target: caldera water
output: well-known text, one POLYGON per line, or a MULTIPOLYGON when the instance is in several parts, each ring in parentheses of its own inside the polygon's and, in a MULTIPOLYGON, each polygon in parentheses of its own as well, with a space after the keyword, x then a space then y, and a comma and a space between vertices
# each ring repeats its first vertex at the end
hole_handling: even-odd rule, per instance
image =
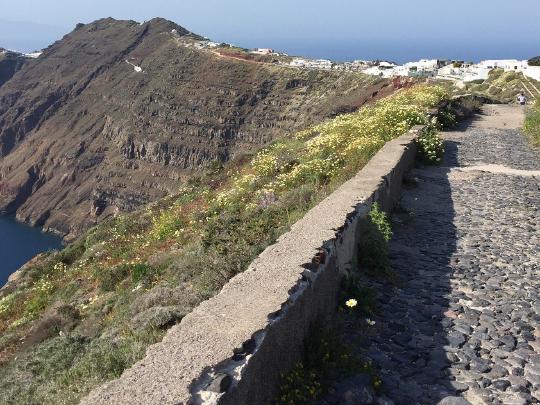
POLYGON ((62 248, 62 242, 60 238, 52 234, 43 233, 38 229, 19 223, 13 217, 0 216, 0 288, 4 285, 10 275, 17 270, 24 264, 38 254, 47 251, 62 248))

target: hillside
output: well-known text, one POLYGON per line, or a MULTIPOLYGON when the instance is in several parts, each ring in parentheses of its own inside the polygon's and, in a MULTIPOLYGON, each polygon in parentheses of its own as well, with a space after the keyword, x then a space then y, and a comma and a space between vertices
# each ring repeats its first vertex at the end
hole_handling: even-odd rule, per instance
POLYGON ((513 72, 505 72, 501 69, 494 69, 489 73, 489 77, 484 81, 466 83, 466 87, 462 90, 467 93, 471 93, 481 95, 502 103, 511 103, 516 102, 517 95, 523 91, 529 98, 533 98, 528 92, 528 88, 536 97, 537 93, 534 86, 540 89, 540 83, 530 78, 526 77, 521 73, 513 72))
POLYGON ((28 61, 0 87, 0 213, 15 213, 20 220, 55 231, 72 239, 89 227, 111 216, 128 211, 176 192, 185 181, 205 167, 248 153, 270 141, 344 111, 350 111, 361 105, 385 86, 386 82, 362 75, 289 69, 263 63, 253 63, 219 56, 207 50, 185 47, 183 40, 201 38, 169 21, 157 19, 141 24, 135 22, 105 19, 86 25, 79 24, 75 30, 45 50, 39 58, 28 61))
POLYGON ((0 292, 0 403, 75 403, 93 388, 118 376, 143 356, 148 346, 161 340, 169 328, 176 324, 198 304, 217 293, 230 278, 246 269, 250 262, 287 230, 310 209, 345 181, 355 175, 386 142, 406 132, 415 124, 429 124, 428 111, 449 97, 440 87, 417 86, 400 92, 350 114, 343 114, 317 125, 290 134, 262 149, 250 159, 244 157, 233 159, 224 168, 213 167, 204 174, 193 178, 175 194, 133 212, 105 221, 87 232, 61 252, 43 255, 23 267, 0 292))

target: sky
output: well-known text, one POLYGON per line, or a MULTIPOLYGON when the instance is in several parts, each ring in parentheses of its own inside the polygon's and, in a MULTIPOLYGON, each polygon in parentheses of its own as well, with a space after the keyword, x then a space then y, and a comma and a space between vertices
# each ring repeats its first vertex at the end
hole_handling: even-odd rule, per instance
POLYGON ((136 0, 0 0, 0 47, 28 52, 45 47, 73 29, 78 22, 88 22, 104 17, 142 21, 157 17, 167 18, 192 31, 219 41, 246 47, 267 47, 298 55, 329 58, 336 60, 371 59, 385 59, 400 62, 422 58, 444 58, 470 60, 505 58, 525 59, 540 54, 540 0, 455 0, 442 2, 434 0, 208 0, 201 1, 167 0, 140 1, 136 0))

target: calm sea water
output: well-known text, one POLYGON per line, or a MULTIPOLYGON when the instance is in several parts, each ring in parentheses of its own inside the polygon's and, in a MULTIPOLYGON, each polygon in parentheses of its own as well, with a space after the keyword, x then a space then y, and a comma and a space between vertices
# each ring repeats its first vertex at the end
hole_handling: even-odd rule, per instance
POLYGON ((17 222, 14 218, 0 216, 0 287, 4 285, 10 274, 17 270, 25 263, 39 253, 54 249, 58 249, 62 247, 61 239, 53 235, 42 233, 39 229, 30 227, 17 222))

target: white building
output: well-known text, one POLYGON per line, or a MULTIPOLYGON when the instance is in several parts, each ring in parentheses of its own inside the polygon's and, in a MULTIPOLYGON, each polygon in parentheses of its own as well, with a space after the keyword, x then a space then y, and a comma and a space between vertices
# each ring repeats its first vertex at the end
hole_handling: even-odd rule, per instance
POLYGON ((459 80, 464 82, 468 82, 476 80, 486 80, 492 68, 489 68, 477 65, 467 66, 461 66, 457 67, 451 64, 441 68, 437 70, 437 77, 444 79, 455 80, 459 80))
POLYGON ((273 49, 267 48, 258 48, 253 50, 250 52, 254 54, 265 55, 270 55, 275 54, 275 51, 273 49))
POLYGON ((295 58, 290 62, 289 66, 293 67, 313 69, 320 69, 327 70, 332 69, 333 63, 329 60, 323 59, 315 60, 299 58, 295 58))
POLYGON ((528 66, 528 61, 521 61, 512 59, 510 60, 486 60, 479 63, 476 66, 489 69, 500 68, 504 69, 506 71, 522 71, 524 67, 528 66))

